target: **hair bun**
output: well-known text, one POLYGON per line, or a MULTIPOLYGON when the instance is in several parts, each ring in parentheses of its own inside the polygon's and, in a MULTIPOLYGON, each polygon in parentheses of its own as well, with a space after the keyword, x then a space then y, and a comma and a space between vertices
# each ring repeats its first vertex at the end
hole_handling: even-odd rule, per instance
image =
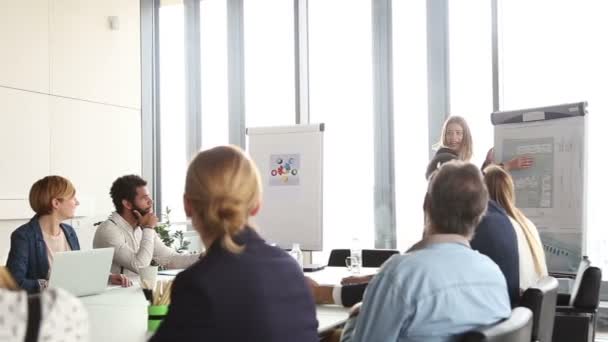
POLYGON ((235 202, 237 201, 231 201, 225 200, 218 203, 217 210, 217 215, 220 220, 231 220, 237 216, 238 216, 239 211, 239 207, 238 203, 235 202))
POLYGON ((244 204, 240 201, 235 199, 223 197, 216 200, 215 211, 215 215, 228 234, 232 235, 242 227, 246 222, 246 214, 245 216, 246 209, 242 207, 244 204))

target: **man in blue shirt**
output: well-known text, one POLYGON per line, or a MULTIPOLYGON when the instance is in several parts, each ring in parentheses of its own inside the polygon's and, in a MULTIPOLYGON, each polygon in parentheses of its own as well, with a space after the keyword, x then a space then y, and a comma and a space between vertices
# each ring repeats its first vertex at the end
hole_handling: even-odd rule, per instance
MULTIPOLYGON (((477 227, 473 239, 469 242, 472 248, 487 256, 497 264, 505 277, 512 307, 518 306, 520 293, 519 282, 519 257, 516 233, 504 209, 494 201, 489 200, 487 210, 477 227)), ((363 277, 348 277, 343 280, 343 286, 335 286, 320 285, 312 280, 307 278, 317 304, 337 304, 349 307, 361 301, 364 292, 372 276, 363 277)), ((446 148, 441 148, 427 167, 426 178, 428 179, 441 165, 458 158, 456 152, 446 148)), ((413 246, 407 251, 414 251, 419 246, 413 246)))
POLYGON ((424 207, 427 227, 425 239, 418 243, 414 252, 394 256, 385 263, 382 269, 371 281, 364 295, 359 314, 347 322, 341 341, 372 342, 432 341, 439 342, 451 340, 457 335, 477 327, 494 323, 509 316, 511 309, 505 278, 496 264, 486 256, 471 249, 469 243, 481 218, 487 209, 488 197, 479 169, 470 163, 450 162, 441 167, 430 183, 424 207))

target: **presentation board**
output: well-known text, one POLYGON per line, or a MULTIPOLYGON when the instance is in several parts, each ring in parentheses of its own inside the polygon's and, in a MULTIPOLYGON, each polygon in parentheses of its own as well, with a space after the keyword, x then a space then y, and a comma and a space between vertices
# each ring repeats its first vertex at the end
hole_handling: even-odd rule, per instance
POLYGON ((515 185, 516 205, 537 227, 543 243, 549 270, 553 272, 575 272, 585 251, 586 219, 585 215, 587 158, 586 145, 587 115, 585 102, 513 111, 492 113, 492 122, 495 126, 495 160, 505 162, 519 156, 532 156, 534 165, 528 169, 510 170, 515 185))
POLYGON ((248 128, 248 152, 260 170, 263 192, 262 207, 260 213, 252 219, 268 243, 275 243, 283 249, 290 249, 294 243, 299 243, 302 250, 317 251, 322 250, 323 198, 323 124, 248 128))

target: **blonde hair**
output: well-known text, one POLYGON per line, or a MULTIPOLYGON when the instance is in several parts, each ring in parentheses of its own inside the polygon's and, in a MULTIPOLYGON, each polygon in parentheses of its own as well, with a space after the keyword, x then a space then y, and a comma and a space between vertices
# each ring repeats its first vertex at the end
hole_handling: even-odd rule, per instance
POLYGON ((0 288, 16 291, 21 289, 19 287, 10 273, 6 267, 2 266, 0 266, 0 288))
POLYGON ((501 205, 509 216, 513 218, 521 227, 531 250, 535 265, 535 269, 539 275, 547 275, 547 269, 542 246, 535 238, 532 232, 532 228, 527 224, 527 220, 524 215, 515 205, 515 197, 514 182, 508 172, 496 165, 490 165, 484 169, 485 174, 484 179, 491 199, 501 205))
POLYGON ((60 176, 53 175, 45 177, 35 182, 30 189, 29 198, 29 202, 32 209, 37 215, 47 215, 52 213, 52 199, 68 199, 73 197, 76 192, 75 188, 69 180, 60 176))
POLYGON ((438 147, 447 147, 447 141, 446 139, 447 129, 450 124, 456 124, 462 127, 463 131, 463 136, 461 144, 461 148, 457 151, 459 159, 465 161, 469 161, 473 154, 473 144, 471 132, 469 127, 464 118, 460 116, 450 116, 444 123, 442 129, 440 141, 436 146, 438 147))
POLYGON ((249 215, 259 204, 261 196, 261 183, 259 173, 253 161, 248 158, 241 149, 235 146, 220 146, 199 153, 191 162, 187 172, 185 188, 185 197, 191 201, 193 211, 202 224, 202 229, 214 236, 221 237, 222 246, 229 251, 235 253, 241 252, 243 247, 235 243, 233 239, 236 234, 241 231, 248 222, 249 215))

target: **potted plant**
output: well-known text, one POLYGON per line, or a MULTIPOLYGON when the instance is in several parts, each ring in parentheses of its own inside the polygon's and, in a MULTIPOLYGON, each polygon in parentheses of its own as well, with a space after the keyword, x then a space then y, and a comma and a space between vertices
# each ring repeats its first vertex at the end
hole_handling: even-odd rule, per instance
POLYGON ((179 230, 171 233, 171 224, 170 217, 171 209, 168 207, 165 208, 165 213, 161 215, 161 219, 155 228, 155 230, 163 242, 166 246, 174 248, 178 252, 182 252, 188 249, 189 244, 190 246, 190 241, 184 240, 184 236, 183 231, 179 230), (174 243, 177 239, 177 245, 174 246, 174 243))

